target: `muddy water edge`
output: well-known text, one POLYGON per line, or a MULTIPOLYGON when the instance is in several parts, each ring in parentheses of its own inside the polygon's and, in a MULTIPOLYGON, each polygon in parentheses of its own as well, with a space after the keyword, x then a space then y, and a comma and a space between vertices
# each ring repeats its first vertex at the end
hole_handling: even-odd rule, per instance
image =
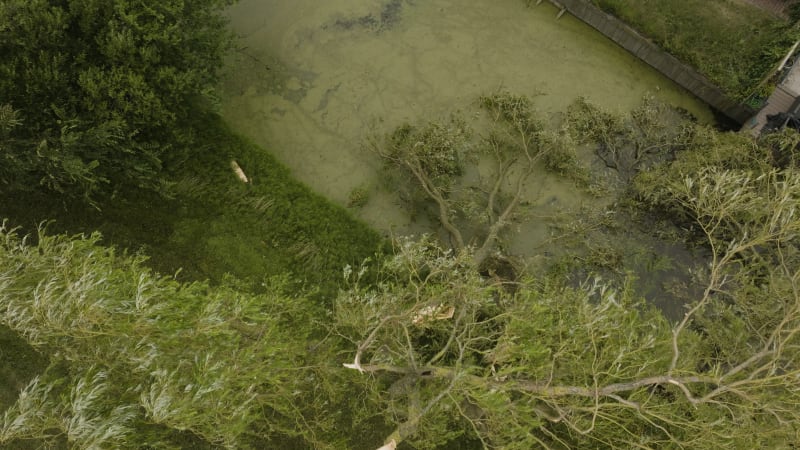
MULTIPOLYGON (((384 133, 405 122, 418 123, 459 111, 467 118, 476 111, 476 98, 500 89, 533 97, 542 115, 555 119, 580 95, 605 108, 627 112, 639 104, 645 93, 688 111, 704 123, 713 119, 705 105, 589 27, 567 14, 556 20, 558 10, 546 3, 529 8, 520 0, 242 0, 229 10, 232 27, 239 37, 235 51, 231 53, 221 91, 222 113, 231 126, 276 156, 300 180, 338 204, 346 205, 353 191, 360 188, 369 200, 353 213, 380 231, 399 235, 432 231, 431 222, 404 209, 391 188, 382 182, 380 160, 364 148, 365 140, 374 133, 384 133)), ((552 217, 574 219, 580 211, 595 209, 612 200, 582 193, 570 181, 542 172, 528 184, 529 220, 520 225, 507 250, 534 263, 558 254, 561 244, 553 239, 552 217)), ((689 258, 684 251, 653 242, 653 259, 665 252, 674 260, 689 258)))

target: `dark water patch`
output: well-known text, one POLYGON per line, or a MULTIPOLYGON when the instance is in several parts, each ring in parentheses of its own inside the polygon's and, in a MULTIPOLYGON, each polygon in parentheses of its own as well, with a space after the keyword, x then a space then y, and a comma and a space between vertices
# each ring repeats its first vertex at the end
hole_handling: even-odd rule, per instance
MULTIPOLYGON (((316 72, 289 66, 278 58, 247 47, 240 47, 229 57, 232 59, 231 64, 237 66, 237 77, 245 82, 250 91, 243 91, 240 86, 237 91, 230 91, 229 94, 247 95, 263 95, 268 94, 279 95, 291 102, 296 104, 303 100, 319 76, 316 72)), ((238 88, 223 84, 223 91, 233 90, 238 88)))
POLYGON ((667 318, 674 321, 680 320, 686 311, 685 305, 694 300, 701 297, 703 287, 692 274, 694 270, 701 266, 706 257, 700 252, 687 248, 685 244, 678 242, 672 242, 651 237, 639 240, 641 247, 627 257, 626 263, 636 278, 634 284, 635 292, 660 309, 667 318))
POLYGON ((714 124, 716 129, 720 131, 737 131, 741 129, 742 125, 730 118, 720 111, 714 108, 710 108, 714 118, 714 124))
POLYGON ((667 319, 674 321, 680 320, 686 311, 686 305, 701 297, 704 286, 701 274, 710 260, 710 256, 706 250, 686 242, 680 229, 669 223, 623 207, 606 213, 592 211, 574 213, 569 224, 569 215, 559 218, 553 229, 566 237, 538 249, 547 261, 542 266, 566 277, 570 286, 576 288, 597 282, 622 290, 629 289, 636 298, 643 300, 659 309, 667 319))
MULTIPOLYGON (((337 19, 333 25, 336 28, 344 30, 365 29, 375 32, 381 32, 389 29, 396 25, 400 20, 403 6, 403 0, 391 0, 383 4, 380 11, 363 15, 356 17, 337 19)), ((328 28, 324 25, 323 29, 328 28)))
POLYGON ((336 93, 341 86, 341 82, 326 90, 321 99, 317 107, 314 112, 318 112, 323 110, 327 107, 329 102, 332 95, 336 93))

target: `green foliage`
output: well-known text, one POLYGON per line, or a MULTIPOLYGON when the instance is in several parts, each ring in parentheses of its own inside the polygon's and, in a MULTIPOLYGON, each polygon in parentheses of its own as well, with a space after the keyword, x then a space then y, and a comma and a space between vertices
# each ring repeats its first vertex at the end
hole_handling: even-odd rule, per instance
POLYGON ((364 185, 360 185, 352 189, 348 195, 348 199, 347 206, 351 208, 361 208, 366 205, 369 200, 369 187, 364 185))
POLYGON ((773 170, 773 159, 770 148, 758 144, 748 135, 739 133, 721 133, 706 127, 696 127, 692 139, 685 150, 677 153, 675 161, 668 164, 661 164, 639 173, 634 179, 632 185, 633 195, 647 208, 659 214, 667 216, 672 220, 685 225, 689 219, 686 210, 677 203, 667 187, 681 184, 686 176, 709 170, 750 172, 753 176, 773 170))
MULTIPOLYGON (((770 412, 798 393, 796 379, 786 380, 783 375, 797 372, 797 357, 793 341, 798 319, 798 296, 795 288, 800 270, 796 236, 800 222, 796 216, 800 191, 793 153, 796 137, 791 133, 777 133, 762 140, 762 146, 746 134, 720 133, 707 129, 699 128, 688 150, 680 153, 673 163, 659 166, 638 175, 634 183, 634 189, 642 203, 680 223, 689 232, 684 238, 697 240, 711 252, 709 267, 695 274, 708 286, 704 294, 689 311, 693 327, 702 334, 704 349, 698 363, 721 374, 733 367, 733 374, 725 376, 738 387, 730 392, 741 394, 747 388, 749 398, 760 398, 768 406, 764 410, 738 411, 738 421, 754 430, 752 436, 742 436, 738 447, 777 446, 797 440, 797 419, 790 419, 785 435, 771 427, 770 412), (761 374, 774 378, 763 384, 752 381, 761 374)), ((720 401, 733 401, 726 394, 720 401)))
MULTIPOLYGON (((707 263, 692 270, 693 282, 703 287, 681 293, 689 301, 674 323, 636 297, 634 279, 626 279, 616 290, 598 278, 576 286, 559 272, 513 283, 478 276, 469 252, 445 253, 429 241, 399 244, 396 256, 382 264, 377 287, 356 285, 337 299, 337 329, 353 343, 353 360, 344 366, 361 372, 369 408, 391 418, 396 427, 382 442, 408 441, 417 449, 479 440, 485 448, 616 448, 633 446, 685 448, 783 446, 799 437, 797 403, 800 399, 798 339, 800 328, 800 254, 797 238, 800 227, 800 178, 795 167, 775 170, 772 149, 743 134, 722 133, 700 127, 688 131, 675 160, 655 163, 638 173, 632 185, 642 203, 674 215, 708 253, 707 263), (391 386, 402 385, 402 395, 394 395, 388 405, 381 390, 365 380, 375 377, 391 386)), ((671 143, 675 135, 663 130, 654 115, 638 111, 627 121, 610 114, 578 115, 574 126, 595 140, 634 143, 640 138, 671 143), (599 126, 588 122, 600 118, 599 126)), ((603 265, 618 259, 617 247, 597 247, 589 257, 603 265)), ((777 136, 781 142, 795 143, 793 134, 777 136)))
POLYGON ((22 124, 20 117, 19 111, 14 110, 11 105, 0 105, 0 137, 7 138, 11 131, 16 127, 22 124))
POLYGON ((119 256, 112 250, 97 246, 98 236, 70 238, 40 235, 36 247, 4 227, 0 232, 0 306, 3 324, 15 330, 30 344, 50 356, 50 366, 26 386, 13 406, 5 412, 0 429, 0 443, 8 445, 21 438, 65 436, 72 445, 83 448, 141 448, 170 438, 171 430, 186 430, 215 445, 238 449, 254 423, 263 420, 265 408, 272 411, 270 430, 293 432, 297 415, 291 403, 301 395, 297 391, 305 378, 298 376, 314 305, 288 292, 285 280, 271 280, 265 295, 245 294, 226 286, 214 288, 202 283, 183 284, 157 276, 141 266, 142 259, 119 256), (164 428, 144 441, 141 430, 155 423, 164 428))
POLYGON ((564 138, 561 145, 554 145, 552 149, 544 155, 543 162, 545 168, 549 171, 573 180, 579 187, 588 189, 592 178, 589 170, 580 163, 574 146, 564 138))
MULTIPOLYGON (((578 282, 557 271, 508 280, 481 271, 472 250, 444 250, 429 238, 399 242, 392 257, 356 264, 380 242, 376 235, 290 178, 287 170, 209 117, 201 138, 219 147, 187 162, 180 177, 165 187, 175 200, 121 195, 116 207, 104 208, 105 225, 130 242, 149 242, 168 273, 189 261, 192 278, 212 274, 219 287, 204 283, 182 284, 142 268, 142 258, 129 258, 97 245, 98 239, 39 236, 25 240, 4 228, 0 237, 0 321, 49 358, 38 377, 17 381, 21 394, 0 421, 0 443, 15 446, 30 438, 65 441, 76 447, 179 447, 287 448, 287 440, 299 448, 369 448, 393 441, 419 448, 465 447, 468 443, 499 448, 758 448, 775 448, 798 439, 800 295, 800 253, 797 248, 800 178, 793 167, 774 171, 772 152, 744 136, 696 127, 674 161, 650 165, 636 175, 632 186, 641 204, 676 213, 708 250, 709 261, 691 273, 702 286, 674 323, 636 295, 633 280, 620 274, 616 289, 597 277, 578 282), (331 307, 297 291, 302 281, 319 288, 317 296, 333 302, 331 307), (229 169, 234 156, 252 183, 242 184, 229 169), (289 278, 271 278, 250 294, 253 284, 288 267, 295 273, 289 278), (136 228, 131 217, 151 218, 136 228), (223 275, 234 271, 244 282, 223 275), (346 285, 331 299, 342 278, 346 285)), ((554 143, 523 110, 523 98, 500 94, 486 106, 494 125, 483 150, 504 165, 503 155, 545 155, 554 143)), ((657 115, 647 110, 624 119, 602 114, 577 116, 584 135, 620 127, 609 142, 670 141, 675 135, 657 126, 657 115)), ((587 260, 601 270, 620 270, 620 248, 597 240, 587 260)), ((605 211, 568 225, 583 235, 608 219, 605 211)), ((412 137, 403 148, 413 155, 427 155, 412 137)), ((446 132, 431 129, 427 136, 442 144, 446 132)))
POLYGON ((419 243, 405 241, 398 243, 397 255, 379 264, 379 283, 374 287, 361 281, 361 273, 345 272, 352 285, 336 299, 334 316, 337 332, 354 343, 361 342, 353 366, 360 370, 362 365, 399 369, 386 380, 390 397, 386 398, 379 386, 364 385, 365 379, 355 379, 358 384, 368 388, 365 407, 374 414, 378 413, 393 418, 392 423, 404 424, 403 438, 410 438, 418 448, 432 448, 464 433, 466 425, 449 398, 441 398, 440 391, 456 392, 467 387, 468 380, 440 379, 432 374, 425 374, 426 368, 438 365, 451 366, 463 361, 476 362, 481 359, 481 350, 495 338, 498 322, 496 297, 500 292, 484 286, 484 282, 472 268, 470 256, 466 254, 456 255, 442 250, 425 237, 419 243), (472 348, 456 339, 474 337, 472 348), (448 315, 451 309, 459 311, 447 320, 437 319, 448 315), (388 408, 387 415, 381 410, 388 408))
MULTIPOLYGON (((453 439, 475 439, 490 447, 507 448, 615 446, 638 441, 643 434, 651 446, 674 439, 690 439, 691 433, 669 422, 689 410, 685 406, 669 407, 676 400, 670 395, 653 395, 650 382, 636 383, 664 373, 669 367, 672 337, 669 325, 658 312, 643 305, 628 288, 615 292, 598 280, 575 289, 566 287, 554 280, 531 280, 518 284, 512 293, 475 273, 468 254, 453 255, 424 240, 420 243, 402 242, 396 257, 384 262, 376 289, 358 285, 341 295, 336 303, 337 330, 358 346, 351 367, 384 379, 395 393, 387 406, 384 393, 367 385, 370 398, 367 408, 384 411, 398 425, 387 440, 409 440, 415 448, 433 448, 453 439), (641 418, 634 404, 640 401, 670 416, 641 418), (602 399, 595 398, 592 389, 619 385, 634 384, 602 399), (451 434, 459 429, 463 435, 451 434)), ((690 332, 679 337, 685 353, 677 362, 681 372, 692 371, 699 338, 690 332)))
POLYGON ((34 376, 42 371, 47 365, 46 358, 32 349, 25 340, 16 335, 13 331, 4 326, 0 326, 0 387, 0 411, 4 411, 15 402, 18 392, 22 390, 34 376))
POLYGON ((621 181, 626 185, 635 174, 658 163, 674 159, 676 152, 685 148, 691 140, 694 132, 694 126, 676 110, 646 95, 641 105, 626 115, 604 110, 580 98, 569 106, 567 114, 566 127, 576 141, 594 145, 596 154, 608 168, 615 170, 621 181))
POLYGON ((755 92, 763 78, 768 75, 800 36, 800 30, 794 23, 776 18, 752 5, 738 1, 712 0, 592 0, 595 4, 624 21, 652 40, 663 49, 696 68, 734 98, 743 100, 755 92))
POLYGON ((502 91, 492 95, 480 97, 479 102, 483 108, 491 114, 496 123, 501 121, 513 129, 519 131, 520 134, 535 137, 543 130, 544 126, 543 122, 537 115, 532 100, 525 96, 517 95, 502 91))
POLYGON ((395 129, 387 139, 387 156, 394 160, 409 161, 415 166, 412 170, 417 169, 426 174, 434 184, 443 189, 447 190, 451 188, 457 177, 463 173, 465 154, 468 149, 468 139, 471 133, 463 119, 454 116, 448 121, 426 123, 423 127, 417 127, 407 124, 402 125, 395 129))
POLYGON ((4 191, 29 190, 41 185, 53 191, 90 196, 112 184, 115 190, 120 182, 157 189, 157 179, 163 165, 181 161, 188 157, 193 138, 187 119, 194 110, 205 107, 200 100, 217 81, 216 73, 230 39, 219 12, 230 0, 179 1, 73 0, 66 2, 47 0, 3 0, 0 4, 0 52, 5 56, 0 63, 0 103, 12 105, 24 124, 0 135, 5 157, 17 163, 10 170, 0 169, 0 180, 4 191))
POLYGON ((597 278, 572 288, 556 277, 519 280, 510 288, 476 274, 469 254, 444 252, 428 240, 399 243, 396 256, 381 264, 378 286, 364 286, 353 276, 353 287, 336 299, 336 330, 353 343, 353 359, 344 366, 362 373, 360 382, 367 399, 363 407, 382 414, 397 426, 383 441, 407 441, 416 448, 431 448, 475 439, 490 448, 616 448, 632 446, 697 448, 778 445, 796 440, 800 417, 794 405, 800 400, 798 339, 800 327, 800 299, 795 288, 800 275, 800 257, 795 240, 800 224, 794 217, 800 195, 800 178, 769 175, 748 181, 721 173, 701 175, 694 180, 701 191, 672 191, 687 208, 707 212, 698 216, 714 255, 706 272, 698 273, 706 287, 688 306, 683 319, 671 324, 661 313, 637 298, 629 282, 614 290, 597 278), (718 241, 712 228, 724 225, 725 205, 738 212, 754 208, 759 202, 762 213, 740 223, 735 241, 718 241), (775 193, 767 200, 758 192, 767 185, 775 193), (765 254, 782 255, 779 260, 765 260, 765 254))

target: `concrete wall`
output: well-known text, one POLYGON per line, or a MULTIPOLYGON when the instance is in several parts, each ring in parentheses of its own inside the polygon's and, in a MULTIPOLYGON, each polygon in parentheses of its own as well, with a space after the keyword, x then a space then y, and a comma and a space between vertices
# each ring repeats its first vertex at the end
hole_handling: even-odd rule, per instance
POLYGON ((753 116, 756 111, 729 98, 724 92, 702 75, 689 66, 684 64, 658 47, 616 18, 604 12, 585 0, 550 0, 556 5, 563 8, 584 22, 596 29, 607 37, 687 90, 722 113, 741 124, 753 116))

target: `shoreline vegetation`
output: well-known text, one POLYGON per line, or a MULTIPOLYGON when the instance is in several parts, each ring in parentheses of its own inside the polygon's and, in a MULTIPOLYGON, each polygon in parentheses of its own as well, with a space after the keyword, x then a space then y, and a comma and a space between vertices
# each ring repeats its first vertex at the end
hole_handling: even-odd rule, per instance
POLYGON ((167 196, 139 189, 121 190, 114 198, 92 205, 39 192, 16 193, 12 196, 0 195, 4 215, 13 218, 9 226, 21 226, 24 234, 35 233, 40 224, 45 224, 49 234, 89 234, 99 230, 105 244, 148 255, 148 264, 162 274, 175 274, 177 280, 221 282, 229 273, 257 287, 265 278, 288 273, 296 279, 330 293, 338 285, 329 281, 337 279, 343 266, 356 264, 382 249, 383 238, 340 206, 336 205, 293 178, 289 170, 263 149, 234 133, 216 114, 207 114, 195 123, 198 142, 206 142, 206 147, 184 163, 180 170, 162 179, 167 196), (235 159, 247 172, 249 183, 242 183, 229 163, 235 159))
POLYGON ((798 17, 794 14, 788 19, 779 18, 750 4, 738 1, 694 0, 590 0, 597 6, 620 19, 675 57, 692 66, 707 77, 733 98, 756 107, 769 96, 774 84, 766 80, 791 47, 800 37, 800 28, 797 24, 798 17))

